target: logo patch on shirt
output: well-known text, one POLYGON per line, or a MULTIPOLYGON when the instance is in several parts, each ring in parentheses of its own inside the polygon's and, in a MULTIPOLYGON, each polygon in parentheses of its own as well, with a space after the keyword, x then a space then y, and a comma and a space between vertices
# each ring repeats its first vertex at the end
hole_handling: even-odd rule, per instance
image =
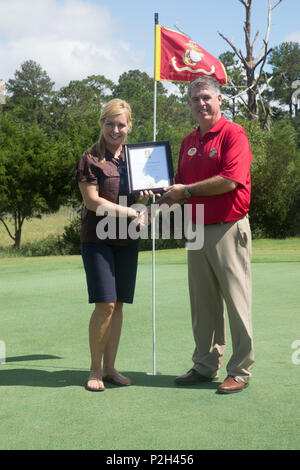
POLYGON ((217 149, 215 148, 213 148, 209 154, 209 157, 213 157, 217 152, 217 149))
POLYGON ((190 148, 188 151, 188 156, 192 156, 196 154, 197 150, 196 148, 190 148))

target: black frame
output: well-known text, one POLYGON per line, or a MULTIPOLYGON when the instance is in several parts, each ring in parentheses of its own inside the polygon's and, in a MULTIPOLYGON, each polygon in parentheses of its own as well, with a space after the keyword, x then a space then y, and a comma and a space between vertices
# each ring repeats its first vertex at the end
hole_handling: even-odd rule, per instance
POLYGON ((157 142, 136 143, 132 144, 125 144, 124 148, 127 167, 129 193, 133 194, 138 193, 141 191, 148 191, 150 190, 154 193, 161 193, 164 187, 146 188, 140 187, 142 188, 134 189, 132 188, 136 185, 133 184, 132 167, 130 152, 135 149, 146 149, 149 147, 165 147, 165 157, 167 165, 168 173, 167 177, 168 181, 168 186, 174 184, 174 172, 170 142, 168 141, 159 141, 157 142))

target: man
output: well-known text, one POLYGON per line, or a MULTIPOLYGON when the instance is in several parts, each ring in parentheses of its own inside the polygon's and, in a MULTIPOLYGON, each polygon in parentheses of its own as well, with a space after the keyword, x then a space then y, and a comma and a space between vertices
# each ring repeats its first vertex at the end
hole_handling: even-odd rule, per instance
POLYGON ((227 365, 227 377, 218 388, 218 393, 233 393, 241 391, 248 386, 254 361, 251 310, 251 233, 247 214, 250 202, 250 168, 252 157, 248 138, 243 128, 237 124, 229 121, 221 114, 222 98, 218 82, 210 77, 202 76, 192 81, 189 86, 189 104, 199 126, 182 141, 176 178, 176 184, 168 188, 163 199, 174 202, 180 202, 187 198, 192 210, 193 224, 197 223, 196 214, 196 204, 204 204, 204 244, 200 250, 188 250, 188 272, 192 322, 195 344, 193 359, 194 365, 186 374, 176 378, 175 383, 182 385, 189 385, 218 379, 218 372, 223 363, 225 346, 225 333, 224 300, 226 304, 231 333, 233 353, 227 365))

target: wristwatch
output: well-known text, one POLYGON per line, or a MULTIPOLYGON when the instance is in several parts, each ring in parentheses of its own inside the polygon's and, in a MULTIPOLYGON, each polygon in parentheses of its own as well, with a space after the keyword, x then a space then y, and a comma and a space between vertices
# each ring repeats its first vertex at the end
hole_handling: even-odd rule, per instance
POLYGON ((190 193, 188 185, 185 185, 184 188, 184 194, 185 198, 188 198, 192 196, 192 194, 190 193))

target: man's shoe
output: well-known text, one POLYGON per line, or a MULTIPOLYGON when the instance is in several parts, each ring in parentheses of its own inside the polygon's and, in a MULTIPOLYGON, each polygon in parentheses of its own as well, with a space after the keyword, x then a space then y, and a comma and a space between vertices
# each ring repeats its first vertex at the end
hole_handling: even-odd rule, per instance
POLYGON ((210 382, 214 380, 216 380, 216 378, 212 378, 204 376, 199 373, 194 369, 192 368, 185 374, 181 376, 175 378, 175 383, 181 385, 194 385, 200 383, 206 382, 210 382))
POLYGON ((223 383, 218 387, 218 392, 222 394, 227 394, 240 392, 246 388, 247 386, 248 388, 249 383, 243 381, 237 377, 229 376, 227 376, 223 383))

